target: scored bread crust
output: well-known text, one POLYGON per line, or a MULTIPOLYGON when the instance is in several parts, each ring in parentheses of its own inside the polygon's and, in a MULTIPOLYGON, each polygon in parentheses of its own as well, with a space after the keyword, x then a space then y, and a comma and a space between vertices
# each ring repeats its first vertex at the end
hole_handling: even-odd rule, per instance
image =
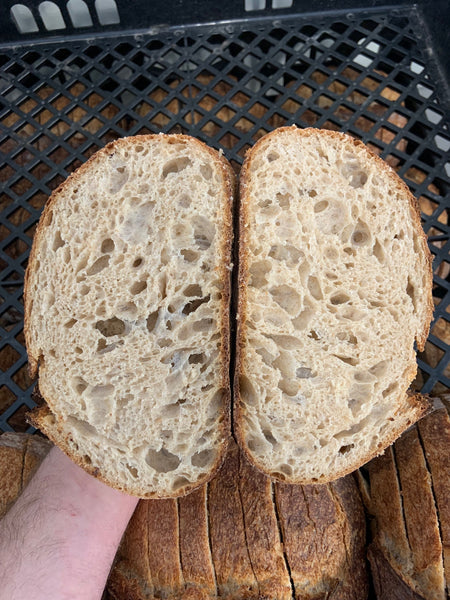
MULTIPOLYGON (((246 322, 248 317, 247 304, 249 273, 249 252, 248 241, 249 215, 248 200, 252 163, 259 150, 265 146, 270 139, 282 137, 285 133, 296 134, 299 140, 319 135, 323 138, 348 144, 367 153, 367 160, 376 164, 378 170, 388 177, 392 186, 408 200, 414 230, 421 244, 421 253, 425 260, 424 278, 425 302, 425 311, 422 330, 416 334, 416 342, 419 350, 423 352, 428 335, 433 312, 432 283, 432 258, 421 223, 420 209, 416 199, 407 186, 389 165, 376 155, 362 142, 340 132, 312 128, 300 129, 294 126, 279 128, 262 137, 253 147, 248 150, 240 173, 239 190, 239 221, 237 234, 239 251, 236 350, 236 357, 233 384, 233 430, 238 442, 249 461, 262 472, 269 473, 268 469, 246 445, 244 417, 246 410, 240 394, 240 377, 246 374, 243 365, 243 359, 247 342, 247 331, 246 322)), ((321 484, 335 480, 352 472, 385 450, 391 444, 411 425, 431 410, 430 400, 422 395, 408 392, 404 399, 399 398, 396 416, 397 423, 376 447, 357 458, 348 461, 343 468, 315 477, 292 477, 274 472, 270 472, 271 476, 292 484, 321 484)), ((410 364, 408 371, 409 382, 413 379, 416 373, 416 364, 410 364)))
POLYGON ((230 407, 231 388, 229 374, 230 346, 230 322, 229 307, 231 292, 231 269, 230 265, 233 240, 232 217, 236 186, 236 176, 230 164, 223 155, 200 141, 190 136, 178 134, 158 134, 132 136, 113 141, 92 156, 53 191, 45 206, 36 230, 24 279, 24 333, 28 355, 28 368, 31 377, 37 377, 38 369, 45 370, 45 358, 33 344, 30 327, 30 318, 33 302, 30 284, 31 275, 35 271, 37 259, 53 211, 59 202, 67 202, 65 195, 66 191, 72 183, 82 179, 95 165, 114 153, 117 148, 133 148, 136 144, 143 143, 156 139, 163 139, 170 144, 187 143, 208 155, 211 160, 219 169, 223 179, 223 190, 224 203, 221 217, 222 235, 218 245, 218 254, 222 257, 218 269, 222 283, 220 306, 220 333, 222 342, 220 348, 220 370, 221 386, 226 397, 223 406, 222 417, 218 425, 218 439, 221 440, 216 457, 208 472, 196 481, 179 488, 174 492, 168 492, 163 495, 146 491, 137 483, 133 485, 124 484, 105 475, 99 468, 89 464, 82 452, 75 451, 71 445, 71 431, 61 416, 53 413, 50 406, 54 401, 52 397, 43 398, 48 404, 33 410, 27 417, 30 423, 41 430, 77 464, 89 473, 109 485, 123 492, 143 498, 173 497, 183 495, 207 482, 221 466, 228 447, 231 422, 230 407))

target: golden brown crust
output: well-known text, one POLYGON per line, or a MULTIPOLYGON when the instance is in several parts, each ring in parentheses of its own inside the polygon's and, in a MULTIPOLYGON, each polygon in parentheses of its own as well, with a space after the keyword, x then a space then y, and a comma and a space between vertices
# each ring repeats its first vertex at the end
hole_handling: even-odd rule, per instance
POLYGON ((184 583, 181 568, 179 545, 179 535, 177 502, 174 498, 165 500, 151 501, 147 503, 148 545, 149 550, 148 557, 152 583, 154 587, 154 595, 162 597, 172 594, 174 596, 180 595, 184 587, 184 583))
POLYGON ((413 579, 417 586, 417 590, 431 598, 445 598, 445 585, 443 573, 442 548, 440 537, 439 526, 431 483, 431 478, 428 472, 422 448, 419 439, 417 428, 413 428, 401 437, 395 444, 395 458, 400 481, 403 501, 403 511, 414 568, 413 579))
POLYGON ((369 476, 370 486, 370 505, 365 505, 370 515, 376 517, 372 523, 374 539, 380 539, 380 546, 388 549, 390 555, 397 564, 411 564, 411 552, 404 522, 402 500, 399 481, 394 459, 393 448, 389 447, 383 455, 371 461, 366 467, 369 476))
POLYGON ((197 588, 202 588, 208 597, 216 594, 216 587, 214 570, 208 536, 207 491, 207 484, 190 494, 178 500, 179 529, 181 562, 185 584, 197 588))
POLYGON ((233 598, 258 598, 258 585, 252 567, 246 543, 245 528, 239 492, 239 452, 237 446, 232 446, 219 473, 209 484, 208 495, 209 525, 211 549, 216 578, 218 597, 233 598))
POLYGON ((311 486, 292 485, 275 483, 275 495, 286 554, 297 597, 307 600, 319 598, 358 600, 367 597, 368 586, 364 555, 365 525, 360 497, 353 480, 340 480, 339 484, 333 488, 329 485, 311 486))
MULTIPOLYGON (((130 573, 129 577, 131 589, 137 586, 137 582, 144 582, 148 591, 153 591, 151 574, 149 564, 148 523, 148 510, 147 503, 152 501, 143 501, 139 502, 128 525, 116 554, 116 561, 110 574, 109 581, 115 581, 116 572, 126 570, 130 573)), ((126 582, 119 574, 117 577, 118 581, 122 581, 121 585, 124 586, 126 582)))
POLYGON ((450 594, 450 451, 450 419, 445 407, 433 412, 419 422, 417 426, 429 469, 432 477, 432 486, 437 509, 440 528, 440 533, 443 551, 444 570, 447 582, 447 594, 450 594))
MULTIPOLYGON (((313 128, 299 129, 295 126, 278 128, 263 137, 246 153, 240 176, 238 245, 239 249, 237 318, 236 349, 236 358, 233 385, 234 404, 233 411, 233 431, 240 446, 249 461, 262 472, 266 472, 265 468, 250 452, 245 443, 243 416, 245 412, 245 407, 240 399, 239 388, 239 379, 244 374, 242 360, 246 345, 247 285, 249 276, 248 265, 248 220, 247 193, 253 158, 258 151, 270 138, 279 136, 288 131, 295 131, 299 137, 308 137, 317 134, 318 130, 313 128)), ((427 299, 427 313, 423 326, 423 331, 416 339, 419 350, 423 350, 428 334, 433 311, 432 288, 431 254, 428 248, 426 236, 421 225, 419 205, 406 184, 402 181, 391 167, 362 143, 345 134, 328 130, 320 130, 321 135, 351 143, 367 152, 371 160, 376 162, 379 170, 387 174, 392 182, 402 194, 407 196, 411 209, 411 215, 415 226, 415 230, 422 245, 423 254, 429 267, 424 274, 427 299)), ((348 463, 345 468, 312 481, 307 478, 294 479, 287 477, 283 481, 293 484, 322 484, 346 476, 381 453, 399 437, 406 428, 418 420, 432 409, 428 399, 418 394, 408 394, 403 405, 399 410, 408 408, 411 412, 410 417, 406 422, 399 419, 398 426, 382 441, 382 445, 369 452, 363 457, 348 463)), ((413 379, 417 368, 415 364, 411 366, 411 380, 413 379)))
POLYGON ((369 589, 368 572, 366 557, 366 522, 363 504, 356 482, 352 474, 328 485, 336 506, 344 514, 343 540, 346 550, 346 563, 344 569, 345 574, 338 593, 337 589, 335 595, 330 596, 330 600, 337 600, 341 598, 347 600, 356 600, 367 598, 369 589))
MULTIPOLYGON (((221 263, 220 272, 223 285, 221 305, 221 378, 224 391, 223 414, 217 426, 220 430, 221 443, 215 460, 208 474, 194 483, 174 492, 168 492, 164 497, 174 497, 186 494, 190 490, 196 489, 208 481, 221 466, 226 452, 231 424, 231 391, 229 375, 230 347, 230 334, 229 307, 231 291, 231 270, 230 266, 233 237, 232 224, 233 206, 236 184, 236 179, 233 169, 224 156, 197 139, 184 135, 151 134, 142 136, 133 136, 116 140, 110 143, 91 157, 72 174, 52 193, 45 206, 36 230, 25 276, 24 287, 24 332, 28 355, 30 376, 35 377, 39 369, 45 369, 45 357, 39 355, 38 349, 33 348, 30 335, 30 316, 33 300, 29 287, 30 275, 36 267, 37 255, 49 221, 51 213, 58 201, 65 201, 64 195, 67 187, 73 182, 78 180, 91 169, 92 165, 114 152, 118 146, 135 144, 139 142, 162 138, 171 143, 189 143, 197 146, 208 153, 213 161, 220 167, 224 182, 224 204, 222 216, 223 235, 221 243, 221 263)), ((49 406, 48 411, 33 411, 29 416, 30 423, 39 428, 73 460, 81 467, 107 484, 129 494, 144 498, 159 497, 155 494, 145 492, 137 486, 133 488, 110 479, 88 464, 83 455, 75 452, 68 443, 70 431, 64 431, 64 422, 55 415, 55 428, 43 420, 51 414, 52 398, 48 396, 45 399, 49 406)))
POLYGON ((273 501, 273 492, 271 480, 251 466, 241 453, 239 471, 239 488, 245 527, 247 546, 255 577, 258 583, 260 598, 275 598, 279 600, 291 600, 293 591, 290 582, 289 574, 283 554, 283 550, 280 538, 275 507, 273 501))

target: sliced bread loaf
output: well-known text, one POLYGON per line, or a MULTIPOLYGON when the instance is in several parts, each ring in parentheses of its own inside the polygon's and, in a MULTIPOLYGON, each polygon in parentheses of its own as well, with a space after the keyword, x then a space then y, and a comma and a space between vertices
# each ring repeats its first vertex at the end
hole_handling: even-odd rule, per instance
POLYGON ((35 375, 39 367, 39 389, 47 404, 31 416, 32 421, 82 467, 118 489, 143 497, 167 497, 179 495, 204 482, 219 467, 229 436, 229 306, 234 176, 228 161, 207 146, 191 137, 163 134, 125 138, 108 145, 91 158, 53 193, 41 218, 31 251, 25 286, 25 333, 31 371, 35 375))
POLYGON ((431 259, 414 197, 392 169, 363 145, 347 135, 327 131, 292 127, 279 129, 261 139, 247 154, 241 173, 240 201, 238 334, 235 379, 235 429, 239 440, 250 460, 264 471, 286 482, 310 483, 331 481, 353 470, 381 452, 426 411, 427 402, 406 392, 416 372, 414 341, 423 349, 432 313, 432 287, 431 259))
POLYGON ((450 440, 450 420, 446 409, 437 401, 437 408, 404 434, 384 455, 369 462, 358 474, 364 502, 371 518, 372 540, 368 549, 368 553, 377 600, 407 599, 416 600, 445 600, 450 590, 449 536, 450 526, 449 492, 450 472, 449 448, 450 440))

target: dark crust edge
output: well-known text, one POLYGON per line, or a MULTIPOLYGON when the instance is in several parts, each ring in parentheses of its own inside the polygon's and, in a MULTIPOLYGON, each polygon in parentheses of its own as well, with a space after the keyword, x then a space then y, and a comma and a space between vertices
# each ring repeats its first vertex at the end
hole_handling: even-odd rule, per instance
MULTIPOLYGON (((37 377, 38 367, 45 370, 45 357, 37 356, 31 347, 30 330, 30 321, 32 306, 32 296, 29 290, 31 274, 34 270, 38 253, 47 228, 46 218, 59 202, 67 202, 64 196, 67 186, 88 173, 92 165, 104 159, 120 146, 127 146, 156 139, 172 143, 194 144, 201 151, 207 153, 220 169, 223 179, 223 234, 219 249, 221 259, 220 275, 223 282, 221 309, 221 375, 224 398, 223 418, 219 428, 219 440, 217 457, 210 469, 204 476, 192 484, 184 487, 172 494, 160 495, 143 491, 139 486, 129 487, 104 476, 98 468, 88 464, 81 454, 74 453, 67 441, 70 437, 70 431, 64 429, 64 420, 52 412, 48 405, 34 410, 26 416, 29 423, 43 432, 53 442, 57 445, 77 464, 90 474, 96 477, 106 484, 128 494, 143 498, 174 498, 184 495, 209 481, 219 469, 223 462, 229 443, 231 423, 231 388, 229 376, 230 341, 229 304, 231 293, 231 250, 233 241, 232 220, 232 209, 236 186, 236 177, 230 163, 223 155, 197 139, 186 135, 160 133, 120 138, 108 144, 92 156, 53 191, 44 208, 36 230, 24 279, 24 333, 28 356, 30 377, 37 377), (52 428, 44 423, 44 419, 52 413, 57 421, 56 427, 52 428)), ((47 401, 51 402, 51 398, 43 398, 47 401)))
MULTIPOLYGON (((244 433, 245 429, 242 417, 244 411, 241 406, 239 390, 239 377, 245 374, 242 367, 242 357, 245 353, 246 341, 246 317, 248 269, 247 229, 248 219, 247 201, 249 173, 252 167, 251 163, 255 153, 271 138, 287 132, 294 132, 300 137, 310 137, 318 134, 349 143, 367 152, 368 159, 377 163, 379 169, 387 174, 395 187, 406 196, 410 204, 412 220, 421 243, 427 267, 427 311, 422 333, 416 338, 418 349, 423 351, 428 334, 433 313, 432 284, 432 257, 427 244, 427 239, 422 227, 418 202, 407 186, 389 165, 373 152, 362 142, 344 133, 312 128, 300 129, 294 126, 279 128, 262 137, 254 146, 247 151, 240 175, 239 212, 239 255, 236 351, 236 364, 233 383, 234 401, 233 412, 234 416, 233 431, 240 446, 248 460, 259 470, 275 479, 279 479, 268 471, 249 450, 245 442, 244 433)), ((432 409, 429 399, 419 394, 411 394, 406 395, 404 403, 411 410, 410 421, 406 426, 401 425, 392 431, 390 435, 383 440, 382 447, 368 453, 361 459, 355 460, 339 471, 320 477, 313 481, 307 478, 296 479, 287 477, 280 482, 292 484, 321 484, 333 481, 352 472, 380 454, 398 438, 408 427, 421 418, 432 409)), ((415 363, 411 368, 411 381, 417 372, 415 363)))

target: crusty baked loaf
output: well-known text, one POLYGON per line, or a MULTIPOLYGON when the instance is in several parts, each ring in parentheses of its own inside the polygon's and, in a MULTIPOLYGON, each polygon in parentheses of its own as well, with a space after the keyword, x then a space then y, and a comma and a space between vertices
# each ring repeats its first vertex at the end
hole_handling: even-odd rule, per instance
MULTIPOLYGON (((180 499, 144 500, 139 503, 125 533, 106 587, 105 600, 154 600, 164 598, 174 600, 291 600, 366 600, 368 591, 367 567, 365 557, 365 522, 362 502, 353 475, 331 484, 320 486, 293 486, 276 483, 252 467, 233 443, 220 472, 208 483, 180 499)), ((46 440, 25 434, 3 434, 0 438, 0 508, 14 501, 29 478, 30 470, 21 466, 33 463, 37 466, 51 446, 46 440)))
POLYGON ((33 436, 21 433, 8 433, 0 434, 0 518, 4 515, 20 494, 41 462, 52 446, 48 440, 37 435, 33 436))
POLYGON ((280 128, 265 136, 248 152, 241 172, 240 197, 238 333, 234 417, 236 434, 249 459, 262 470, 286 482, 312 483, 329 481, 350 472, 378 454, 426 411, 427 401, 406 391, 416 372, 415 339, 419 348, 424 347, 432 312, 432 282, 431 259, 415 199, 396 174, 361 143, 346 135, 318 129, 280 128))
POLYGON ((369 592, 365 556, 365 520, 361 501, 353 475, 324 486, 293 486, 274 482, 250 465, 236 446, 232 445, 220 471, 208 484, 178 500, 147 500, 140 503, 127 529, 106 587, 112 599, 155 600, 160 597, 175 600, 210 600, 214 599, 241 600, 319 600, 364 600, 369 592))
POLYGON ((44 211, 36 233, 26 275, 25 292, 25 332, 31 372, 36 375, 39 363, 39 389, 47 404, 33 415, 30 420, 82 467, 114 487, 141 497, 169 497, 182 494, 204 482, 220 465, 229 435, 229 306, 234 176, 228 161, 204 144, 187 136, 161 134, 120 139, 106 146, 69 177, 52 195, 44 211))
POLYGON ((450 535, 450 421, 446 408, 440 408, 425 417, 415 426, 405 433, 384 455, 369 462, 360 474, 360 483, 366 507, 372 518, 372 540, 368 552, 377 600, 407 599, 414 600, 446 600, 450 591, 450 535))

